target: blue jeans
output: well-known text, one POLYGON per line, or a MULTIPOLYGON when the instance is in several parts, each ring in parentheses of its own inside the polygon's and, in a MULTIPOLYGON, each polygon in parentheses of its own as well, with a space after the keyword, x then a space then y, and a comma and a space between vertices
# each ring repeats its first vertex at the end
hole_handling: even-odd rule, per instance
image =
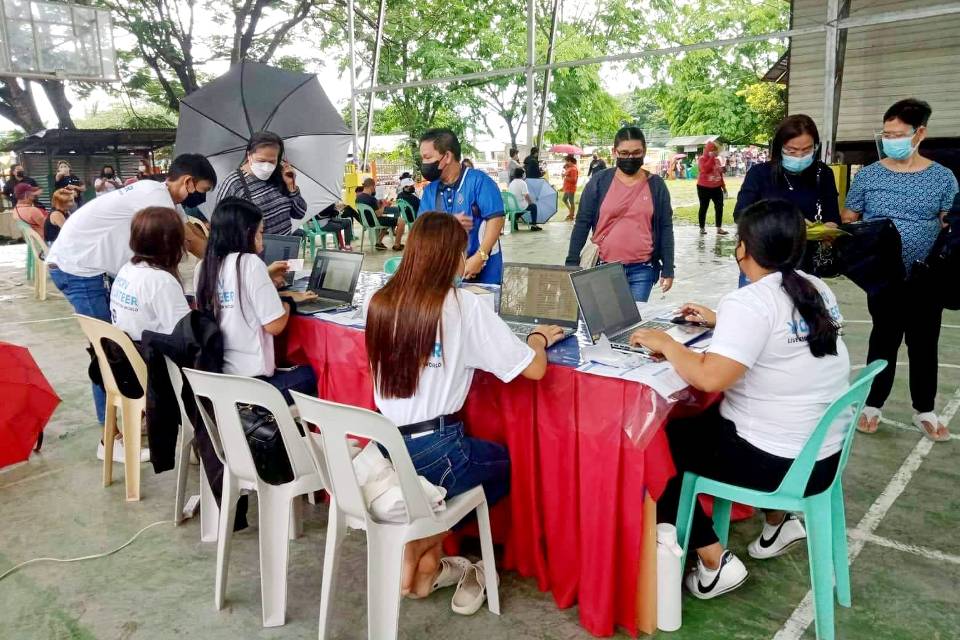
POLYGON ((446 499, 453 498, 479 485, 483 486, 488 504, 493 505, 509 493, 510 475, 510 462, 507 449, 500 444, 464 436, 463 423, 453 423, 422 437, 405 436, 404 441, 418 474, 423 476, 432 483, 446 489, 446 499))
MULTIPOLYGON (((110 286, 106 275, 83 277, 73 275, 52 267, 49 271, 51 279, 55 285, 72 305, 76 313, 98 319, 107 322, 111 322, 110 305, 110 286)), ((93 397, 98 421, 102 425, 105 419, 105 410, 106 396, 104 388, 96 384, 92 384, 93 397)))
POLYGON ((647 302, 654 285, 659 281, 660 275, 660 268, 648 262, 644 263, 624 264, 627 279, 635 302, 647 302))
POLYGON ((296 366, 288 369, 277 368, 272 376, 260 376, 260 379, 268 382, 279 390, 288 404, 294 404, 290 391, 296 391, 308 395, 316 397, 318 386, 316 376, 311 366, 296 366))

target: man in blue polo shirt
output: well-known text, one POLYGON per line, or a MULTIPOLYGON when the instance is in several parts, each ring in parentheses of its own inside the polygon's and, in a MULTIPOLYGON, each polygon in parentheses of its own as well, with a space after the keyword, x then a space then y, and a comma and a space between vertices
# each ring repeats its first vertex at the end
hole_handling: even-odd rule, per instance
POLYGON ((430 129, 420 137, 423 177, 430 182, 424 189, 419 212, 440 211, 455 215, 468 233, 468 241, 465 277, 479 283, 500 284, 502 280, 503 262, 499 241, 504 222, 504 207, 499 188, 491 178, 480 170, 461 167, 461 145, 455 133, 448 129, 430 129))

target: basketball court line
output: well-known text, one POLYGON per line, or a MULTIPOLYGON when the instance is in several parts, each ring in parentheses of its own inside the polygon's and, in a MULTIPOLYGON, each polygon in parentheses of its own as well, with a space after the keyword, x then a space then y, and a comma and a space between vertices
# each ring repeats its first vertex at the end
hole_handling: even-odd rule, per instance
MULTIPOLYGON (((853 530, 848 533, 851 539, 848 550, 848 564, 852 566, 868 539, 875 531, 897 499, 902 494, 913 475, 919 468, 923 460, 932 449, 934 443, 926 438, 921 438, 896 473, 853 530)), ((778 632, 774 635, 773 640, 799 640, 814 620, 812 591, 808 590, 805 596, 778 632)), ((958 388, 942 413, 944 424, 949 425, 960 406, 960 388, 958 388)))
POLYGON ((53 318, 30 320, 6 322, 0 323, 0 326, 8 326, 25 325, 41 323, 54 322, 73 319, 73 316, 65 316, 63 317, 57 317, 53 318))
POLYGON ((872 534, 863 533, 853 529, 849 534, 850 539, 858 539, 890 549, 910 554, 920 556, 938 562, 945 562, 960 565, 960 556, 947 553, 921 546, 904 543, 872 534))

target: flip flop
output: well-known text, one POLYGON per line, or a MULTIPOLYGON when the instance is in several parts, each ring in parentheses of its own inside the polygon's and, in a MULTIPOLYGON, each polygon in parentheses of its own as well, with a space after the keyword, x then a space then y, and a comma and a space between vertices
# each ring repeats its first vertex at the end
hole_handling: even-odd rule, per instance
POLYGON ((858 420, 856 427, 859 432, 867 434, 872 434, 876 433, 879 427, 879 422, 882 415, 880 409, 872 407, 865 406, 858 420))
POLYGON ((937 415, 933 412, 924 412, 913 416, 913 423, 920 431, 923 436, 934 442, 944 442, 950 440, 950 434, 946 426, 942 424, 937 415), (926 425, 935 425, 932 431, 926 425))
MULTIPOLYGON (((456 585, 460 582, 465 574, 472 564, 467 558, 459 556, 447 556, 440 559, 440 567, 430 591, 431 594, 437 590, 456 585)), ((427 596, 421 596, 411 593, 406 596, 409 599, 421 599, 427 596)))

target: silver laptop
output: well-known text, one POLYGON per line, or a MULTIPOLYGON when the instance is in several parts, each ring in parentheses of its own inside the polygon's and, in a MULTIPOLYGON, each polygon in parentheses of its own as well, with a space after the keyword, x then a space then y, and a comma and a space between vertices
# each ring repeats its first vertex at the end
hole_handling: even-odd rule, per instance
MULTIPOLYGON (((298 258, 301 244, 301 240, 299 236, 290 235, 264 234, 263 239, 264 250, 260 255, 261 258, 268 266, 278 261, 285 261, 298 258)), ((285 277, 286 279, 285 286, 288 287, 292 285, 294 281, 294 271, 288 271, 285 277)))
POLYGON ((577 301, 569 275, 576 269, 562 266, 515 263, 505 263, 503 267, 503 277, 501 290, 499 315, 517 336, 523 339, 539 324, 556 325, 564 329, 564 339, 576 332, 579 320, 577 301))
POLYGON ((642 347, 632 347, 629 342, 630 335, 639 328, 667 331, 676 341, 686 344, 693 342, 710 329, 691 325, 678 325, 669 321, 651 320, 643 321, 632 295, 623 265, 619 263, 607 263, 594 268, 578 271, 570 276, 581 313, 592 341, 596 343, 602 333, 606 335, 613 348, 644 353, 650 352, 642 347))
POLYGON ((319 299, 297 305, 297 313, 314 314, 351 308, 364 257, 364 253, 321 250, 317 252, 316 257, 306 290, 317 294, 319 299))

